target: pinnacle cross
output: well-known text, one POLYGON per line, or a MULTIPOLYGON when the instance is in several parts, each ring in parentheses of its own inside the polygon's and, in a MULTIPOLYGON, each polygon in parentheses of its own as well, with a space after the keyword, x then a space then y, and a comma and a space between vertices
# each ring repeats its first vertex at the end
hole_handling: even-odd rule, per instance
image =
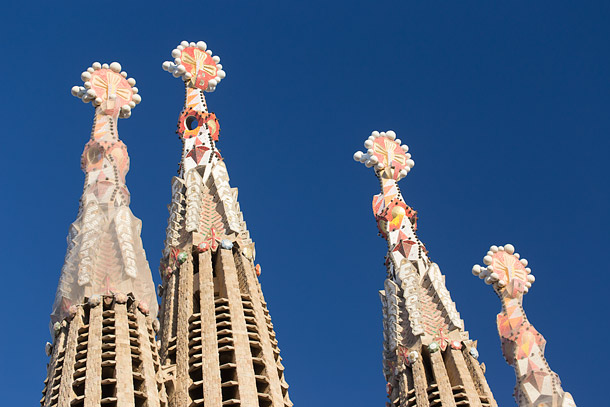
POLYGON ((563 391, 558 377, 550 368, 544 356, 544 352, 546 341, 527 319, 522 305, 523 297, 529 290, 535 279, 531 272, 526 259, 520 257, 513 245, 508 244, 504 246, 491 246, 483 260, 486 266, 475 265, 472 270, 473 274, 484 280, 486 284, 491 285, 502 301, 502 312, 497 315, 497 326, 505 359, 515 370, 517 380, 515 396, 519 406, 538 406, 545 405, 563 407, 576 407, 571 394, 563 391))

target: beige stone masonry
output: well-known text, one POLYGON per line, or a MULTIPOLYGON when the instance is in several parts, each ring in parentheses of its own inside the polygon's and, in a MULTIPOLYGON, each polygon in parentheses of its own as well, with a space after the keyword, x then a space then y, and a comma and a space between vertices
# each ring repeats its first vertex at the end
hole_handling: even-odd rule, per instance
POLYGON ((135 405, 134 396, 134 391, 132 373, 132 363, 129 333, 129 321, 128 321, 126 304, 121 304, 115 303, 114 309, 115 319, 115 330, 116 338, 115 342, 116 350, 116 389, 117 405, 123 407, 130 407, 135 405))
POLYGON ((136 311, 138 334, 142 359, 142 369, 140 373, 144 380, 144 391, 147 401, 147 407, 160 407, 160 400, 156 375, 155 362, 153 358, 157 356, 157 364, 159 358, 155 351, 153 351, 149 335, 150 320, 141 313, 136 311))
POLYGON ((265 364, 266 374, 270 388, 270 394, 273 407, 284 407, 284 400, 280 380, 278 373, 277 364, 275 360, 273 347, 269 333, 261 298, 260 292, 258 288, 259 285, 256 279, 255 273, 249 260, 240 262, 244 268, 244 273, 249 289, 252 303, 261 344, 262 348, 262 358, 265 364))
POLYGON ((473 381, 467 367, 461 350, 448 348, 445 354, 445 361, 450 380, 455 385, 460 385, 464 387, 466 398, 469 406, 474 407, 481 407, 481 402, 473 381))
POLYGON ((73 398, 74 392, 72 387, 73 379, 75 358, 77 350, 78 331, 82 325, 83 311, 82 307, 78 307, 77 312, 69 323, 67 339, 65 342, 65 353, 63 365, 61 383, 59 391, 59 395, 58 406, 67 405, 73 398))
POLYGON ((103 304, 101 303, 96 306, 90 308, 89 317, 89 339, 87 349, 86 373, 84 399, 84 407, 99 407, 102 399, 101 388, 102 366, 102 359, 101 355, 102 351, 102 322, 103 304))
POLYGON ((213 273, 211 252, 207 251, 198 255, 199 259, 199 270, 198 277, 200 292, 200 301, 203 355, 202 356, 202 370, 204 394, 204 398, 206 406, 216 407, 222 405, 221 379, 219 358, 218 353, 218 341, 216 329, 216 323, 213 273))
POLYGON ((217 256, 218 267, 224 276, 229 304, 235 353, 235 361, 237 365, 237 378, 239 385, 239 398, 242 406, 258 406, 258 401, 256 383, 249 342, 249 338, 246 326, 245 318, 238 278, 232 252, 231 250, 227 250, 219 249, 217 256))
MULTIPOLYGON (((177 288, 178 294, 177 318, 176 327, 176 361, 189 361, 189 318, 192 312, 193 293, 192 289, 193 279, 193 259, 191 253, 188 253, 187 259, 180 267, 178 274, 179 283, 177 288)), ((190 384, 189 367, 189 363, 177 363, 176 378, 176 387, 174 397, 174 401, 177 406, 186 406, 190 404, 188 390, 190 384)))
POLYGON ((439 395, 441 402, 442 407, 454 407, 456 406, 451 386, 444 363, 442 355, 440 351, 438 351, 430 354, 430 359, 435 380, 438 387, 439 395))

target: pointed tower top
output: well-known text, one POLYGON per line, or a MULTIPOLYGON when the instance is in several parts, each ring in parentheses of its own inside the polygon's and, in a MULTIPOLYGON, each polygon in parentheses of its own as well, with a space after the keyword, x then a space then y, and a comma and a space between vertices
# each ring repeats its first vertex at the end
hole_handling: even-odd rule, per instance
POLYGON ((227 75, 223 72, 219 56, 213 56, 212 52, 203 41, 193 42, 182 41, 171 53, 174 61, 165 61, 162 66, 164 70, 168 71, 175 77, 182 77, 187 86, 203 90, 209 92, 214 92, 219 82, 227 75))
POLYGON ((91 102, 96 108, 101 106, 103 111, 106 115, 127 118, 131 116, 131 109, 141 102, 141 97, 138 93, 139 89, 135 87, 136 81, 132 78, 127 78, 127 72, 121 70, 121 64, 117 62, 113 62, 110 64, 95 62, 88 69, 81 74, 81 78, 84 82, 84 86, 75 86, 71 89, 72 95, 79 98, 85 103, 91 102))
POLYGON ((151 274, 140 236, 141 221, 134 216, 129 208, 130 194, 125 183, 130 161, 126 146, 119 138, 116 119, 130 117, 132 108, 141 101, 133 78, 128 78, 118 62, 103 65, 97 62, 80 75, 85 85, 72 87, 72 94, 86 103, 91 101, 95 108, 94 121, 90 139, 85 146, 81 159, 81 166, 86 175, 77 219, 72 224, 68 237, 68 247, 59 282, 52 314, 52 321, 57 322, 71 313, 72 309, 87 300, 96 301, 102 296, 117 296, 133 295, 142 309, 156 316, 158 306, 151 274))
POLYGON ((483 260, 487 267, 475 265, 472 270, 473 274, 484 280, 486 284, 492 285, 502 302, 502 310, 497 316, 497 327, 502 345, 502 351, 507 363, 514 367, 517 383, 514 394, 518 405, 523 407, 548 405, 566 407, 576 407, 572 394, 563 391, 558 375, 552 371, 544 355, 546 342, 544 338, 529 321, 522 304, 523 298, 535 280, 527 261, 516 252, 513 245, 508 244, 504 246, 491 246, 483 260))
POLYGON ((405 177, 414 166, 414 162, 408 152, 409 148, 406 144, 401 145, 401 140, 396 138, 396 133, 391 130, 385 132, 373 131, 368 139, 364 143, 364 147, 367 149, 366 154, 358 150, 353 156, 354 160, 363 163, 368 167, 375 167, 375 171, 378 176, 383 176, 386 178, 393 178, 396 182, 405 177))

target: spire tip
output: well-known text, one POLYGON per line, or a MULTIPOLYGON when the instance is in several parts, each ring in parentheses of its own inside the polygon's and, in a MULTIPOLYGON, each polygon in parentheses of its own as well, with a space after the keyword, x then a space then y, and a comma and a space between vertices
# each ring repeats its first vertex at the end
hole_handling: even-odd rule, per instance
POLYGON ((162 64, 162 68, 170 73, 175 77, 181 77, 188 86, 210 92, 214 92, 221 80, 225 78, 226 74, 222 69, 219 56, 213 56, 211 49, 207 49, 207 45, 204 41, 192 42, 182 41, 171 53, 174 61, 166 61, 162 64))

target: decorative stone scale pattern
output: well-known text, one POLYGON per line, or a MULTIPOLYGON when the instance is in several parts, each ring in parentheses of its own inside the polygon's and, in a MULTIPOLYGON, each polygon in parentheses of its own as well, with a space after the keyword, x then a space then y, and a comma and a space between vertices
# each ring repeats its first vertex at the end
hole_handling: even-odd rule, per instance
POLYGON ((121 70, 121 65, 114 61, 111 65, 95 63, 80 75, 85 85, 72 87, 72 94, 95 106, 94 122, 90 140, 85 146, 81 160, 81 167, 85 174, 85 183, 77 218, 71 226, 68 237, 68 248, 61 274, 52 313, 52 321, 56 322, 67 316, 69 307, 83 302, 85 297, 100 294, 109 295, 114 292, 133 293, 142 303, 147 303, 153 316, 157 314, 157 304, 152 277, 140 237, 141 223, 132 213, 129 207, 130 195, 125 183, 125 177, 129 169, 129 158, 125 144, 118 138, 117 123, 119 117, 130 117, 132 108, 141 100, 133 78, 127 78, 127 73, 121 70))
POLYGON ((185 104, 179 118, 177 132, 183 145, 178 175, 172 179, 172 199, 165 243, 160 269, 163 283, 158 289, 162 299, 160 315, 160 356, 173 384, 167 391, 170 405, 174 407, 220 406, 277 407, 291 406, 276 337, 258 279, 261 267, 255 263, 255 250, 237 200, 237 189, 231 188, 225 162, 216 146, 220 133, 220 124, 215 114, 208 112, 204 92, 212 92, 225 75, 218 57, 213 55, 204 42, 184 42, 172 51, 173 61, 166 61, 162 68, 183 80, 186 89, 185 104))
POLYGON ((140 237, 141 222, 129 210, 129 193, 125 184, 125 176, 129 168, 129 159, 125 145, 118 138, 116 126, 118 117, 130 117, 132 108, 141 100, 133 78, 129 78, 118 63, 109 64, 95 63, 81 75, 85 86, 75 86, 71 92, 85 102, 92 102, 96 109, 92 135, 83 152, 81 164, 86 175, 84 190, 77 219, 71 226, 65 263, 62 270, 52 315, 53 344, 47 342, 46 351, 50 357, 41 405, 45 407, 143 406, 154 407, 167 406, 164 380, 167 376, 161 367, 153 326, 158 329, 156 297, 152 278, 140 237))
POLYGON ((501 341, 503 354, 508 364, 514 367, 517 381, 514 395, 519 406, 528 407, 575 407, 576 405, 570 393, 563 391, 558 375, 551 370, 544 356, 544 352, 546 341, 528 320, 523 309, 523 297, 529 290, 535 279, 528 265, 528 261, 516 253, 513 245, 509 244, 503 246, 491 246, 483 260, 486 266, 475 265, 472 270, 474 275, 484 280, 486 284, 491 285, 502 302, 502 312, 497 315, 497 326, 501 341))
POLYGON ((380 293, 382 303, 384 344, 383 357, 383 370, 387 383, 388 406, 497 406, 484 375, 484 366, 477 361, 476 341, 470 340, 445 284, 445 279, 436 263, 429 259, 427 251, 417 235, 417 212, 406 204, 397 182, 408 174, 414 165, 408 146, 402 144, 393 131, 381 132, 374 131, 365 143, 366 152, 355 152, 354 159, 373 169, 379 180, 382 193, 373 197, 372 207, 380 234, 387 242, 388 248, 386 259, 387 278, 380 293))

